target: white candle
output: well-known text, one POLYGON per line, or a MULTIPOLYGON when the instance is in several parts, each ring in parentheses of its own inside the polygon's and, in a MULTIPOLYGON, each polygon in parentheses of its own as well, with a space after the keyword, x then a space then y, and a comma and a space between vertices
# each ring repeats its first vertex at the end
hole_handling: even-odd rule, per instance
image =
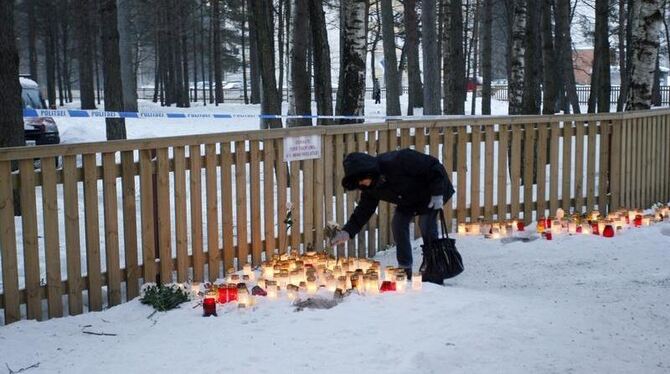
POLYGON ((460 223, 459 222, 457 231, 459 235, 465 235, 467 234, 466 229, 466 224, 464 223, 460 223))
POLYGON ((416 272, 412 274, 412 289, 416 291, 418 291, 422 289, 422 275, 420 272, 416 272))

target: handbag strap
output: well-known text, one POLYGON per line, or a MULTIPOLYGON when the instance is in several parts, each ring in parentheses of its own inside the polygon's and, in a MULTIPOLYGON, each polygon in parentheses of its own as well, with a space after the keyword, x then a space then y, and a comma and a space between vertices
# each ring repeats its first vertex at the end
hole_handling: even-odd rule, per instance
POLYGON ((439 212, 440 224, 442 233, 442 237, 447 238, 449 238, 448 233, 448 231, 445 218, 444 215, 444 210, 442 209, 441 208, 439 212))

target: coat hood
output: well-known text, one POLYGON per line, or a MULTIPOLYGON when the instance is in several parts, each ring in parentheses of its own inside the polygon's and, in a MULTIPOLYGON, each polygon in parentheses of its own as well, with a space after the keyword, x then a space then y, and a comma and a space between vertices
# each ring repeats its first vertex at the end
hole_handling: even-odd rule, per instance
POLYGON ((342 180, 342 186, 347 190, 354 190, 358 188, 358 182, 363 179, 368 177, 375 180, 380 176, 380 171, 378 161, 376 157, 363 153, 355 152, 347 155, 343 161, 343 165, 345 173, 345 176, 342 180))

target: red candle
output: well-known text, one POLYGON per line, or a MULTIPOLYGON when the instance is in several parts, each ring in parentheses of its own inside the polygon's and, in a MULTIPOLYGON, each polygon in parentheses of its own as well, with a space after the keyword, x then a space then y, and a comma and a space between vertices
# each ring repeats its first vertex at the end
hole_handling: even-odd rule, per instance
POLYGON ((607 224, 604 229, 603 232, 603 236, 609 238, 613 237, 614 235, 614 230, 611 224, 607 224))
POLYGON ((581 225, 577 225, 576 228, 576 233, 582 233, 582 227, 581 225))
POLYGON ((381 286, 380 289, 381 293, 382 292, 396 291, 396 283, 391 281, 384 281, 381 286))
POLYGON ((525 225, 523 221, 517 221, 517 230, 520 231, 524 231, 525 229, 525 225))
POLYGON ((591 225, 592 227, 592 233, 595 235, 600 235, 598 222, 597 221, 593 221, 591 225))
POLYGON ((638 214, 635 217, 634 222, 634 226, 636 227, 640 227, 642 223, 642 215, 638 214))
POLYGON ((545 222, 545 228, 550 229, 552 226, 552 218, 547 218, 545 222))
POLYGON ((552 233, 550 232, 545 232, 545 236, 546 240, 552 240, 552 233))
POLYGON ((213 298, 205 298, 203 301, 203 317, 207 317, 212 315, 217 316, 216 307, 216 300, 213 298))

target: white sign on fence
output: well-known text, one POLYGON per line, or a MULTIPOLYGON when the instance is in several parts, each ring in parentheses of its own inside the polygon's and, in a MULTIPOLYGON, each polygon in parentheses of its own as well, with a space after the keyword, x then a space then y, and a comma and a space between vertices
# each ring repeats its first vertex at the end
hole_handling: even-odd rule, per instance
POLYGON ((284 161, 286 162, 310 159, 317 159, 321 157, 321 135, 311 135, 307 136, 284 137, 284 161))

